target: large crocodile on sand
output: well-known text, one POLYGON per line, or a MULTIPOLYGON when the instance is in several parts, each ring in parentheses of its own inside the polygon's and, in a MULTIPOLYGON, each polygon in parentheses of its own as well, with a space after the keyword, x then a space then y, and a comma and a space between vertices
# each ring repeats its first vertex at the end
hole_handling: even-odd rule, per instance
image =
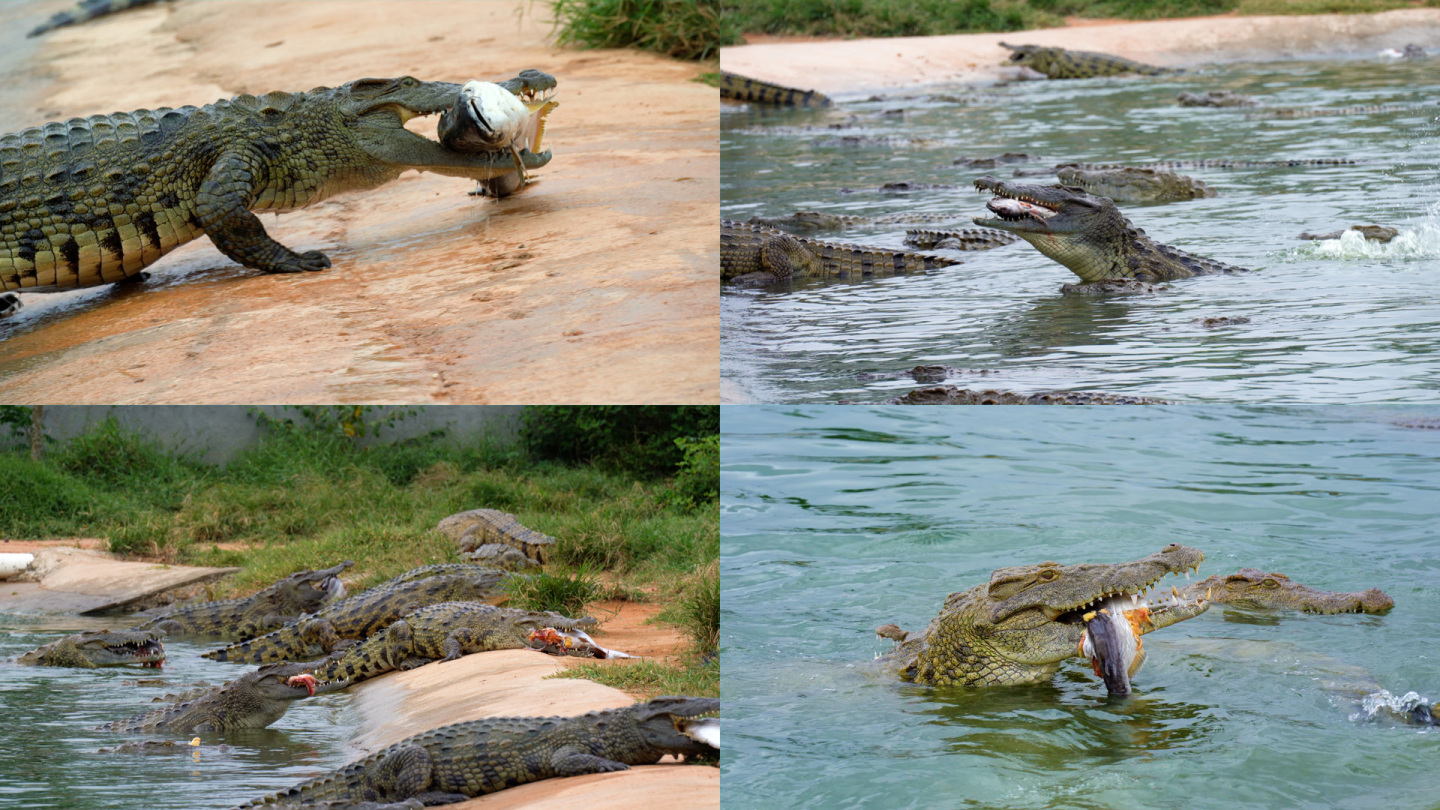
POLYGON ((829 242, 796 236, 776 229, 728 220, 721 220, 721 279, 741 284, 760 284, 786 280, 799 276, 841 277, 859 278, 927 271, 961 263, 947 257, 829 242))
POLYGON ((250 597, 207 602, 164 609, 133 630, 160 629, 171 635, 189 634, 222 636, 240 640, 247 640, 297 619, 300 615, 317 611, 327 602, 344 596, 344 587, 337 575, 354 564, 350 560, 333 567, 317 571, 305 570, 291 575, 250 597))
POLYGON ((72 9, 56 13, 47 21, 29 32, 26 37, 36 37, 60 27, 78 24, 102 16, 119 12, 127 9, 154 4, 161 0, 83 0, 72 9))
MULTIPOLYGON (((322 251, 295 252, 269 237, 254 211, 285 211, 313 204, 339 193, 378 187, 410 169, 497 183, 517 169, 509 150, 469 153, 454 151, 405 129, 407 119, 447 111, 461 92, 460 84, 403 79, 361 79, 333 88, 239 96, 201 107, 165 108, 74 118, 0 137, 0 289, 45 292, 127 280, 184 243, 206 234, 225 257, 265 272, 319 271, 331 265, 322 251)), ((554 78, 535 70, 500 84, 518 96, 554 88, 554 78)), ((0 294, 0 317, 12 313, 21 304, 14 292, 0 294)), ((550 161, 549 151, 538 155, 522 152, 523 167, 536 169, 550 161)))
POLYGON ((1071 167, 1066 167, 1057 171, 1057 177, 1062 185, 1080 188, 1092 195, 1108 198, 1117 203, 1128 202, 1169 202, 1214 197, 1218 193, 1205 183, 1169 170, 1133 167, 1088 170, 1071 167))
POLYGON ((265 728, 283 716, 292 702, 315 694, 315 679, 306 673, 317 663, 280 663, 263 666, 221 686, 211 688, 200 695, 175 705, 99 726, 96 730, 125 732, 177 733, 184 734, 265 728))
POLYGON ((645 703, 570 717, 518 717, 490 718, 454 724, 412 736, 338 769, 272 795, 247 803, 241 808, 324 806, 323 802, 396 802, 418 797, 427 806, 456 802, 542 779, 626 770, 630 765, 655 764, 666 754, 693 756, 712 755, 716 749, 710 741, 720 700, 696 697, 659 697, 645 703))
POLYGON ((220 661, 263 663, 282 661, 300 662, 312 660, 336 649, 342 639, 362 640, 383 630, 396 620, 417 609, 438 603, 461 600, 480 600, 500 595, 508 575, 504 572, 471 565, 472 573, 434 576, 384 584, 350 597, 262 636, 218 650, 205 653, 204 657, 220 661))
POLYGON ((1152 66, 1108 54, 1033 45, 1011 45, 1001 42, 1000 46, 1013 52, 1008 57, 1010 63, 1032 69, 1053 79, 1078 79, 1125 74, 1162 75, 1183 72, 1175 69, 1152 66))
POLYGON ((323 665, 309 670, 321 692, 334 691, 390 671, 407 670, 435 661, 451 661, 468 654, 503 649, 541 649, 547 645, 537 639, 545 629, 575 630, 596 625, 596 620, 588 617, 573 619, 551 612, 535 612, 499 607, 474 601, 455 601, 431 605, 412 612, 392 623, 383 631, 346 650, 323 665))
POLYGON ((745 77, 737 74, 721 71, 720 94, 722 99, 774 106, 799 107, 830 107, 833 103, 826 95, 814 90, 804 91, 745 77))
POLYGON ((137 664, 143 666, 159 668, 166 657, 161 639, 165 635, 163 631, 151 630, 96 630, 70 635, 19 656, 14 663, 21 665, 54 666, 92 668, 137 664))
POLYGON ((1072 270, 1087 285, 1112 286, 1123 289, 1136 282, 1172 280, 1205 274, 1242 272, 1241 268, 1188 253, 1154 241, 1129 222, 1108 198, 1093 196, 1080 189, 1062 186, 1013 183, 986 176, 974 181, 977 189, 995 194, 986 206, 996 216, 973 218, 976 225, 1010 231, 1029 241, 1039 252, 1072 270))
POLYGON ((521 524, 514 515, 492 509, 475 509, 445 517, 437 524, 436 531, 458 543, 460 552, 484 564, 512 570, 544 565, 555 544, 554 538, 528 528, 521 524))
POLYGON ((1124 563, 1063 565, 1053 562, 996 569, 989 582, 963 592, 950 594, 940 612, 923 632, 906 634, 896 628, 889 636, 903 638, 893 651, 879 660, 882 667, 902 680, 925 685, 988 686, 1036 683, 1050 679, 1064 660, 1079 654, 1087 613, 1113 603, 1131 604, 1131 596, 1147 604, 1148 616, 1139 633, 1148 633, 1205 612, 1207 601, 1146 595, 1165 575, 1197 570, 1204 557, 1200 550, 1173 543, 1156 554, 1124 563))

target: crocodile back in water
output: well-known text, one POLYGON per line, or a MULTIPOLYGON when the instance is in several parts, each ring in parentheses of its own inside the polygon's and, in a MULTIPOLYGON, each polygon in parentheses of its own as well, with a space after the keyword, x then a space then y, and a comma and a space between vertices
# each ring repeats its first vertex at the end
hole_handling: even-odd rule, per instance
POLYGON ((722 219, 721 240, 721 279, 748 279, 782 280, 797 276, 839 276, 862 277, 883 276, 925 271, 961 263, 948 257, 905 251, 896 251, 823 241, 793 235, 777 229, 722 219))
POLYGON ((774 106, 803 107, 829 107, 833 102, 827 96, 814 90, 804 91, 765 82, 727 72, 722 72, 720 88, 722 98, 774 106))

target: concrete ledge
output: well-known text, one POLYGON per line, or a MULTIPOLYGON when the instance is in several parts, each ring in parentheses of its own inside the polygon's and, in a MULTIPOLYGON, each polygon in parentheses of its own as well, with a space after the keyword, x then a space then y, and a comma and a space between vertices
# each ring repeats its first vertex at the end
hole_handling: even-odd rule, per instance
POLYGON ((61 547, 38 550, 29 572, 37 581, 18 582, 8 581, 0 585, 0 612, 95 613, 141 606, 161 594, 174 589, 210 581, 237 572, 239 568, 210 568, 121 561, 104 552, 61 547))

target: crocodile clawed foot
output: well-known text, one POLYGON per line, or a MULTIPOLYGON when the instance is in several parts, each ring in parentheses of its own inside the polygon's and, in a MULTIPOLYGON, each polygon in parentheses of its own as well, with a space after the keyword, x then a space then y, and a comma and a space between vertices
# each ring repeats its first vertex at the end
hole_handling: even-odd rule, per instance
POLYGON ((0 318, 8 317, 21 309, 23 305, 18 295, 11 293, 0 294, 0 318))

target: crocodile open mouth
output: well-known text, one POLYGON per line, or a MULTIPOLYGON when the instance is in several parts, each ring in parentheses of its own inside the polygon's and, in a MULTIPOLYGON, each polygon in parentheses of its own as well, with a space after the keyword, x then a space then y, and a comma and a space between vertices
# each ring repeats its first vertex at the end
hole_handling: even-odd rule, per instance
MULTIPOLYGON (((1060 611, 1052 620, 1058 623, 1077 625, 1084 625, 1088 614, 1103 607, 1128 610, 1142 608, 1149 610, 1152 616, 1180 607, 1192 607, 1204 604, 1207 599, 1190 600, 1181 595, 1173 584, 1167 594, 1159 584, 1166 574, 1162 574, 1150 580, 1137 590, 1119 589, 1102 593, 1086 603, 1060 611)), ((1198 572, 1200 562, 1170 573, 1177 577, 1184 575, 1188 580, 1190 571, 1198 572)))
POLYGON ((1030 222, 1044 227, 1048 220, 1059 214, 1058 207, 1027 195, 1008 192, 999 181, 987 176, 977 179, 974 184, 977 190, 983 194, 988 192, 994 195, 985 205, 996 217, 973 217, 973 221, 978 225, 1004 228, 1006 224, 1014 224, 1030 222))
POLYGON ((720 722, 713 712, 695 717, 678 717, 674 718, 675 727, 678 732, 691 739, 708 745, 716 750, 720 750, 720 722))
POLYGON ((113 645, 105 645, 106 652, 118 659, 132 659, 131 662, 150 668, 162 668, 165 656, 163 645, 157 640, 151 639, 143 642, 129 642, 113 645))

